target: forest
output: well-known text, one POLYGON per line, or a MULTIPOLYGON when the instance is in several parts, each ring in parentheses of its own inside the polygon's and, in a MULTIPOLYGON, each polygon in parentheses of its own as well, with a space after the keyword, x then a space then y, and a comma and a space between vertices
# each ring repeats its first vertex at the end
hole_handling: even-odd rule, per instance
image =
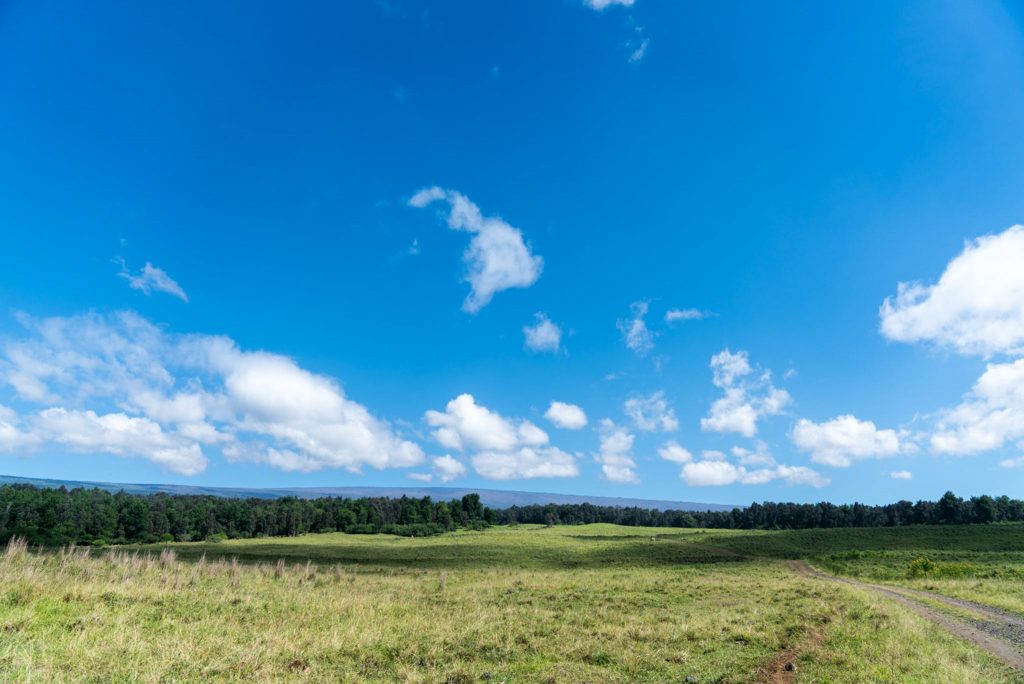
POLYGON ((344 532, 356 534, 388 533, 404 536, 429 536, 461 528, 480 528, 489 524, 494 513, 483 506, 477 493, 464 496, 461 500, 433 501, 429 498, 353 498, 327 497, 307 500, 290 497, 274 499, 252 498, 241 499, 201 495, 138 495, 95 489, 38 488, 31 485, 0 485, 0 542, 17 536, 37 545, 151 543, 159 541, 195 541, 276 536, 294 536, 311 532, 344 532))
POLYGON ((947 491, 938 501, 902 501, 880 506, 857 503, 839 505, 827 502, 807 504, 766 502, 726 511, 684 511, 594 506, 589 504, 513 506, 495 513, 494 522, 501 524, 527 523, 552 525, 567 524, 609 523, 632 526, 732 529, 790 529, 868 527, 891 527, 911 525, 993 523, 1024 520, 1024 501, 1003 496, 995 497, 984 495, 965 500, 947 491))
POLYGON ((585 504, 515 506, 497 511, 483 505, 477 493, 449 501, 434 501, 430 498, 357 498, 328 497, 309 499, 286 497, 275 499, 158 494, 138 495, 94 489, 37 488, 31 485, 0 485, 0 544, 18 536, 35 545, 151 543, 161 541, 216 541, 225 539, 299 535, 304 533, 343 532, 354 534, 388 533, 403 536, 430 536, 458 529, 480 529, 489 525, 540 524, 551 526, 608 523, 631 526, 732 529, 792 529, 988 523, 1024 520, 1024 501, 1004 497, 979 496, 964 500, 949 491, 937 501, 902 501, 887 505, 843 504, 756 503, 729 511, 682 511, 600 506, 585 504))

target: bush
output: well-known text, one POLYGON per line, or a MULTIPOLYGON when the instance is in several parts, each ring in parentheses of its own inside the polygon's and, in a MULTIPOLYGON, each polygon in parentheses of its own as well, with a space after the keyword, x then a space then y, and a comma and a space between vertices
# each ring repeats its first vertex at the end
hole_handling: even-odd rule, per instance
POLYGON ((924 557, 918 557, 910 562, 907 572, 907 576, 911 578, 921 577, 935 574, 939 566, 933 561, 924 557))
POLYGON ((227 540, 228 536, 223 533, 217 533, 206 536, 206 542, 216 543, 220 543, 227 540))

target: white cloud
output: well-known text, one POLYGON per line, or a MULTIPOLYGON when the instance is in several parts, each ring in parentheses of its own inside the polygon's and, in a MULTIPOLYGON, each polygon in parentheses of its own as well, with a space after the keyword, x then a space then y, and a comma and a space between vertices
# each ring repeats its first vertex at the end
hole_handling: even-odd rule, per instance
POLYGON ((665 445, 658 449, 658 453, 661 458, 668 461, 680 464, 688 463, 692 461, 693 457, 690 451, 681 446, 676 441, 668 441, 665 445))
POLYGON ((624 337, 626 345, 639 356, 644 356, 650 352, 654 346, 653 340, 654 336, 647 326, 644 319, 648 311, 649 305, 646 301, 639 301, 631 304, 632 318, 618 321, 617 326, 624 337))
POLYGON ((648 38, 641 38, 638 45, 632 51, 628 60, 632 63, 637 63, 643 60, 645 56, 650 42, 648 38))
POLYGON ((484 217, 478 207, 461 193, 436 187, 419 190, 407 203, 414 208, 422 208, 436 201, 444 200, 448 203, 447 225, 454 230, 462 230, 473 234, 470 244, 463 256, 468 272, 465 279, 471 286, 471 292, 463 304, 463 310, 474 314, 490 302, 495 293, 511 288, 525 288, 531 286, 540 276, 543 266, 543 259, 532 254, 524 239, 521 231, 498 217, 484 217))
POLYGON ((539 312, 535 314, 535 325, 523 327, 526 347, 533 351, 542 352, 546 351, 557 353, 560 349, 562 331, 560 327, 548 319, 545 314, 539 312))
POLYGON ((736 484, 755 485, 778 481, 790 486, 806 485, 818 488, 827 486, 830 481, 807 467, 779 465, 775 467, 749 471, 744 466, 738 466, 726 461, 713 461, 703 460, 682 465, 681 477, 689 486, 722 486, 736 484))
POLYGON ((575 460, 571 455, 555 447, 523 447, 515 450, 504 452, 480 452, 473 456, 471 460, 474 468, 480 475, 488 479, 501 480, 575 477, 580 473, 575 460))
POLYGON ((830 484, 830 479, 821 475, 812 469, 801 466, 795 466, 777 465, 774 471, 776 478, 791 486, 806 485, 817 488, 821 488, 830 484))
POLYGON ((929 341, 949 347, 962 354, 990 355, 1000 353, 1018 355, 1024 352, 1024 227, 1016 225, 999 234, 984 236, 967 243, 963 251, 949 263, 936 284, 900 283, 895 298, 886 298, 880 309, 882 335, 890 339, 905 342, 929 341))
POLYGON ((600 429, 600 452, 594 455, 595 460, 601 464, 602 474, 604 478, 612 482, 622 484, 635 484, 640 482, 636 472, 636 464, 633 458, 632 449, 635 437, 627 429, 617 426, 608 419, 602 419, 600 429))
POLYGON ((282 469, 311 471, 334 466, 357 472, 365 465, 381 468, 406 467, 424 460, 420 447, 397 436, 387 423, 371 415, 365 407, 347 398, 334 380, 302 369, 290 358, 270 353, 242 351, 229 337, 168 334, 132 312, 103 316, 98 314, 38 320, 21 315, 27 337, 6 342, 0 355, 0 379, 10 385, 23 401, 45 405, 38 417, 23 422, 40 445, 47 443, 83 450, 147 458, 173 471, 193 475, 206 467, 201 445, 225 444, 221 451, 229 458, 263 462, 282 469))
POLYGON ((141 291, 148 296, 153 291, 163 292, 176 297, 187 303, 189 299, 182 287, 168 275, 165 271, 146 262, 143 268, 136 275, 129 272, 123 260, 121 262, 122 269, 117 275, 126 280, 131 288, 141 291))
POLYGON ((447 454, 443 456, 432 459, 434 471, 440 480, 444 483, 463 477, 467 474, 467 470, 464 464, 447 454))
POLYGON ((722 486, 737 483, 745 472, 743 469, 725 461, 713 461, 703 460, 701 461, 684 464, 681 472, 681 476, 689 486, 722 486))
POLYGON ((687 309, 672 309, 666 312, 664 319, 667 323, 671 323, 680 321, 701 320, 712 314, 692 307, 687 309))
POLYGON ((521 446, 537 446, 547 444, 549 435, 527 420, 512 421, 476 403, 472 395, 465 393, 449 401, 444 412, 429 410, 425 415, 428 425, 435 427, 434 438, 443 446, 460 451, 467 449, 510 451, 521 446))
POLYGON ((409 206, 416 208, 424 208, 433 202, 447 198, 447 192, 438 186, 422 189, 413 195, 408 202, 409 206))
POLYGON ((755 450, 751 450, 740 446, 735 446, 731 448, 731 453, 741 465, 750 466, 770 466, 775 464, 775 459, 769 451, 766 443, 762 441, 758 441, 755 445, 755 450))
POLYGON ((1007 441, 1024 439, 1024 358, 1011 363, 989 364, 962 403, 955 407, 939 414, 935 432, 931 438, 931 448, 937 452, 948 454, 974 454, 1002 447, 1007 441))
POLYGON ((10 453, 20 450, 32 448, 38 440, 37 436, 26 433, 19 426, 20 418, 15 411, 0 404, 0 453, 10 453))
POLYGON ((634 425, 637 429, 645 431, 654 431, 659 430, 672 432, 678 429, 679 424, 674 412, 665 399, 663 391, 657 391, 646 397, 636 397, 626 400, 623 409, 625 414, 632 419, 634 425))
POLYGON ((1009 459, 1005 459, 1000 462, 1000 466, 1007 469, 1024 468, 1024 456, 1020 456, 1018 457, 1009 459))
POLYGON ((897 432, 891 429, 878 430, 873 422, 860 420, 851 415, 843 415, 825 422, 815 423, 806 419, 799 420, 793 430, 791 438, 797 447, 811 454, 812 461, 838 467, 848 467, 856 460, 871 458, 882 458, 895 455, 906 449, 897 432))
POLYGON ((726 454, 722 451, 718 450, 702 450, 701 455, 702 459, 706 461, 725 461, 727 458, 726 454))
POLYGON ((546 418, 558 427, 565 429, 578 430, 586 426, 588 419, 583 409, 577 405, 556 401, 552 401, 545 415, 546 418))
POLYGON ((91 410, 83 411, 49 407, 30 419, 30 431, 42 440, 54 444, 66 446, 77 452, 86 453, 102 452, 120 456, 145 458, 170 470, 185 475, 195 475, 204 471, 208 462, 198 444, 185 438, 164 432, 158 423, 143 417, 131 417, 123 413, 97 414, 91 410))
POLYGON ((544 477, 574 477, 579 473, 575 458, 556 447, 548 446, 548 434, 529 421, 508 419, 476 403, 473 395, 463 394, 448 402, 444 412, 428 411, 425 415, 427 423, 434 428, 433 438, 444 446, 459 451, 472 450, 477 452, 469 459, 477 473, 489 479, 504 480, 544 477))
POLYGON ((635 0, 583 0, 584 4, 594 10, 601 11, 611 6, 618 5, 628 7, 632 6, 635 0))
POLYGON ((893 471, 889 473, 890 478, 896 480, 902 480, 907 481, 912 480, 913 476, 911 472, 906 470, 900 470, 898 471, 893 471))
POLYGON ((418 481, 426 483, 430 483, 433 479, 433 475, 431 473, 415 472, 411 472, 407 474, 408 478, 418 481))
POLYGON ((765 371, 752 378, 754 371, 749 362, 747 351, 732 353, 728 348, 712 357, 710 365, 713 372, 713 383, 723 390, 723 396, 712 403, 707 417, 701 419, 701 430, 719 432, 736 432, 749 438, 756 434, 758 420, 764 417, 778 415, 782 413, 791 400, 789 393, 773 386, 769 372, 765 371))
POLYGON ((749 354, 745 350, 733 354, 729 349, 725 349, 711 357, 710 366, 713 372, 713 383, 717 386, 724 389, 733 386, 736 380, 752 373, 752 369, 749 363, 749 354))

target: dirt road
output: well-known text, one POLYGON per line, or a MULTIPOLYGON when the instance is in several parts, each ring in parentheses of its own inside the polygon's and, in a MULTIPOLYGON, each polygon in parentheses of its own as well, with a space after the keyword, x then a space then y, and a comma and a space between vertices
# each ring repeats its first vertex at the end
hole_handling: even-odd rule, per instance
POLYGON ((820 572, 802 560, 788 561, 791 569, 802 575, 845 584, 879 593, 905 606, 924 618, 940 626, 956 636, 968 641, 1015 668, 1024 671, 1024 617, 977 603, 916 590, 877 585, 848 578, 839 577, 820 572), (976 617, 960 619, 922 603, 922 599, 939 602, 963 611, 967 611, 976 617))

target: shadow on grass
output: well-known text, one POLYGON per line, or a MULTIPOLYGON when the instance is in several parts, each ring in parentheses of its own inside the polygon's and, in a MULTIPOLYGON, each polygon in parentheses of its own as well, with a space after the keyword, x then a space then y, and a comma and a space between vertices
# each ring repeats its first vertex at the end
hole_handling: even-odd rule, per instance
POLYGON ((799 559, 846 551, 917 550, 1024 551, 1024 524, 976 526, 919 526, 896 528, 866 528, 820 529, 765 532, 712 531, 696 535, 689 533, 648 535, 567 535, 539 541, 487 535, 445 543, 443 536, 426 543, 420 540, 362 537, 350 543, 330 543, 327 539, 308 544, 295 541, 278 542, 271 538, 237 543, 198 543, 125 547, 129 551, 155 552, 170 547, 184 560, 195 560, 205 554, 208 560, 236 557, 240 562, 306 562, 375 568, 446 569, 471 568, 599 569, 610 567, 651 567, 753 562, 768 559, 799 559))

